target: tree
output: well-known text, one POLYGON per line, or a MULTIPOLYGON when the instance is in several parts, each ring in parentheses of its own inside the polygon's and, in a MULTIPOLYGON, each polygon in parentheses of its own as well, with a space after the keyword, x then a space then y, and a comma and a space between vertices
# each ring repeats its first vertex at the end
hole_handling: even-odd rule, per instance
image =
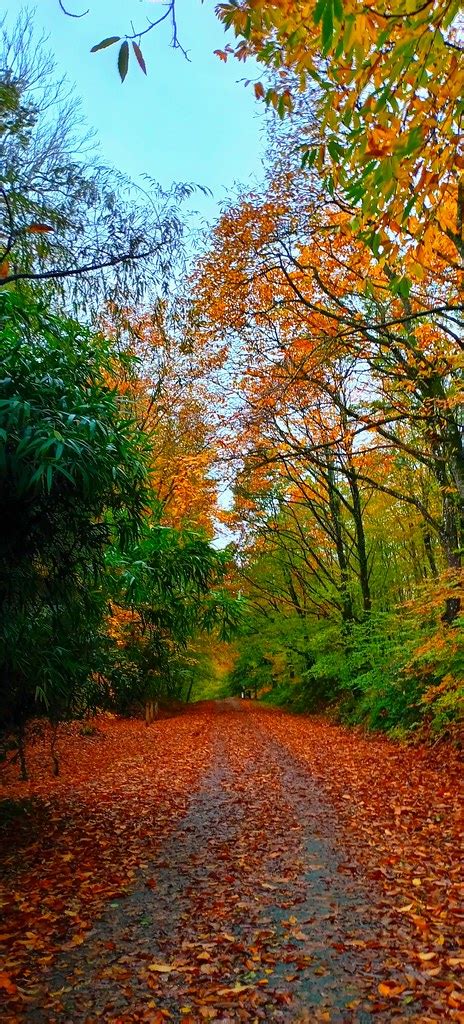
POLYGON ((125 712, 139 702, 149 703, 161 696, 180 698, 188 692, 191 666, 191 641, 202 634, 215 632, 221 639, 229 639, 239 626, 241 615, 241 604, 227 588, 227 575, 231 560, 231 552, 216 550, 206 538, 190 530, 181 531, 155 523, 147 524, 140 542, 125 554, 116 549, 108 553, 108 567, 111 580, 110 589, 113 611, 111 630, 117 644, 116 663, 111 680, 111 688, 116 690, 116 707, 125 712))
POLYGON ((167 192, 151 181, 137 187, 121 175, 99 164, 94 146, 65 81, 57 79, 54 61, 44 48, 43 40, 36 44, 29 17, 23 13, 12 33, 3 27, 0 88, 5 99, 6 114, 1 123, 0 147, 2 171, 0 177, 0 289, 22 286, 29 282, 45 289, 53 281, 53 297, 86 304, 95 315, 102 303, 122 294, 140 301, 150 285, 161 289, 175 256, 179 255, 182 229, 178 211, 180 201, 192 192, 190 186, 177 186, 167 192))
MULTIPOLYGON (((256 446, 257 458, 310 464, 332 493, 336 502, 350 503, 366 608, 369 602, 359 491, 360 483, 375 487, 420 511, 425 524, 439 536, 447 563, 451 568, 460 565, 463 456, 460 411, 462 399, 462 354, 459 336, 454 331, 461 311, 453 279, 437 276, 434 264, 414 287, 405 275, 400 252, 392 266, 368 251, 353 234, 347 216, 335 210, 330 199, 324 209, 311 204, 298 212, 288 198, 287 177, 275 181, 265 199, 249 196, 222 217, 214 232, 211 254, 202 259, 199 275, 199 324, 210 344, 223 344, 224 337, 230 337, 231 367, 240 382, 240 392, 248 409, 246 443, 256 446), (416 492, 400 491, 369 469, 374 451, 410 458, 429 469, 442 493, 442 511, 438 518, 416 492), (336 493, 337 473, 346 480, 350 493, 336 493), (262 446, 263 433, 269 440, 262 446)), ((451 621, 459 609, 451 604, 445 612, 451 621)), ((331 501, 332 522, 337 505, 331 501)))
POLYGON ((180 529, 193 527, 213 537, 215 519, 218 513, 217 490, 216 440, 209 383, 212 362, 186 344, 178 323, 181 298, 177 292, 174 303, 160 299, 142 313, 130 308, 118 308, 114 303, 102 319, 105 332, 112 337, 120 357, 115 366, 115 382, 139 427, 150 439, 150 478, 152 487, 160 506, 163 524, 180 529))
POLYGON ((225 27, 234 32, 239 42, 218 53, 225 60, 230 52, 242 61, 251 55, 274 74, 270 88, 257 81, 254 92, 284 116, 292 111, 296 93, 316 84, 317 140, 308 144, 303 129, 301 139, 303 166, 316 168, 330 194, 353 216, 353 225, 371 247, 380 243, 387 257, 395 243, 394 234, 400 230, 404 245, 410 247, 418 265, 422 265, 424 246, 435 246, 441 234, 462 257, 463 197, 460 175, 464 162, 460 125, 464 79, 461 59, 463 47, 459 4, 436 0, 423 4, 400 0, 383 7, 357 2, 348 7, 332 0, 319 0, 309 6, 301 0, 284 3, 279 0, 244 0, 219 5, 218 14, 225 27))
POLYGON ((47 711, 53 719, 78 709, 81 689, 100 661, 98 651, 105 606, 100 584, 105 568, 105 551, 111 540, 123 549, 140 534, 147 497, 147 474, 144 438, 135 429, 114 389, 105 384, 104 375, 110 360, 109 346, 75 321, 51 314, 43 305, 23 298, 19 293, 5 292, 0 297, 2 379, 0 383, 0 498, 3 529, 0 556, 0 593, 1 613, 0 656, 4 719, 16 728, 21 738, 25 720, 36 711, 47 711))
MULTIPOLYGON (((176 0, 166 0, 165 9, 161 15, 153 21, 147 17, 146 22, 139 30, 134 30, 134 24, 131 25, 131 31, 121 35, 109 35, 93 46, 91 52, 96 53, 118 44, 117 68, 122 82, 124 82, 128 72, 130 60, 132 54, 139 68, 146 76, 147 68, 144 56, 141 49, 142 39, 166 21, 171 27, 171 47, 180 51, 187 60, 189 55, 180 42, 178 32, 176 10, 176 0)), ((80 13, 75 13, 67 9, 62 0, 58 0, 58 4, 62 12, 67 16, 73 18, 81 18, 91 14, 89 9, 80 13)))
POLYGON ((192 324, 199 346, 221 361, 230 421, 222 433, 224 459, 235 468, 234 507, 229 519, 240 540, 239 575, 253 615, 247 642, 239 641, 238 675, 257 669, 262 687, 277 687, 282 699, 288 699, 293 678, 300 706, 313 706, 321 699, 344 700, 346 712, 389 727, 417 723, 430 709, 438 679, 444 678, 450 716, 456 712, 455 681, 461 656, 462 440, 462 347, 458 328, 461 306, 453 270, 430 250, 416 279, 409 275, 410 253, 399 244, 387 259, 381 249, 369 250, 353 229, 350 216, 314 178, 302 180, 300 171, 282 153, 270 166, 265 195, 246 195, 224 212, 213 230, 209 249, 199 259, 194 280, 192 324), (253 642, 260 651, 248 657, 253 642))
MULTIPOLYGON (((242 62, 251 56, 265 67, 268 81, 254 83, 255 93, 283 117, 293 112, 298 93, 316 86, 318 137, 308 142, 305 128, 300 136, 304 167, 315 166, 332 196, 352 211, 354 225, 370 246, 381 243, 384 253, 389 254, 393 233, 400 229, 420 268, 424 245, 435 244, 440 233, 463 256, 463 188, 460 176, 464 163, 460 126, 464 80, 462 65, 463 42, 459 0, 432 0, 424 4, 401 0, 382 8, 357 1, 348 9, 336 0, 318 0, 309 6, 302 0, 236 0, 218 5, 217 14, 226 29, 234 32, 238 42, 215 52, 226 62, 230 53, 242 62)), ((145 60, 140 49, 140 41, 167 19, 172 23, 172 45, 185 53, 178 40, 175 0, 169 0, 161 17, 126 35, 108 36, 92 48, 97 51, 119 43, 118 68, 122 81, 126 77, 131 46, 138 64, 146 74, 145 60)))

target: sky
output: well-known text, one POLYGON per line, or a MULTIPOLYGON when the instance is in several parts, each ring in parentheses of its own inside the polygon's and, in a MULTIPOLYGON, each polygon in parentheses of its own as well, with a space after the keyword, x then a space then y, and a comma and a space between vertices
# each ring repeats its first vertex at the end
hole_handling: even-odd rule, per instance
MULTIPOLYGON (((67 10, 78 13, 90 7, 89 13, 80 19, 65 17, 57 0, 37 0, 34 18, 37 27, 46 32, 60 72, 65 72, 74 87, 89 125, 96 130, 104 161, 135 179, 145 173, 165 187, 174 181, 194 182, 212 190, 213 198, 196 196, 195 205, 206 218, 213 219, 235 182, 250 186, 260 177, 264 118, 251 87, 245 88, 243 79, 256 77, 256 67, 230 59, 226 65, 212 51, 224 48, 227 38, 214 13, 215 0, 177 0, 178 38, 189 54, 190 62, 170 47, 170 31, 168 20, 143 39, 143 50, 148 70, 147 79, 137 66, 132 53, 127 79, 121 84, 116 66, 118 45, 91 55, 90 48, 104 38, 129 32, 132 19, 136 31, 147 25, 147 17, 154 21, 166 8, 157 0, 63 0, 67 10)), ((9 0, 8 12, 11 17, 17 8, 15 0, 9 0)))

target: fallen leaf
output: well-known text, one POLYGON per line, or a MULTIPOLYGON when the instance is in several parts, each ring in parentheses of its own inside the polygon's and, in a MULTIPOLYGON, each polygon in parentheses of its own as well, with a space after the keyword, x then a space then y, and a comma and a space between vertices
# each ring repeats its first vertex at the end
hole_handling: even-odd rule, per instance
POLYGON ((9 993, 10 994, 15 994, 17 991, 17 987, 8 974, 4 972, 0 972, 0 988, 9 993))

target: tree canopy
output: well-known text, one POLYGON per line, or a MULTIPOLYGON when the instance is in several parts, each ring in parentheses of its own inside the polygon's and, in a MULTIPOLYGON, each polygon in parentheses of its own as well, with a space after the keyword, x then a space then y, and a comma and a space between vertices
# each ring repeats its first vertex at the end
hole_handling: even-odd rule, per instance
MULTIPOLYGON (((441 733, 454 728, 462 696, 464 475, 461 251, 460 22, 455 5, 398 3, 392 7, 245 1, 216 8, 230 38, 218 57, 253 58, 263 78, 253 83, 256 96, 274 110, 262 187, 237 192, 185 260, 181 204, 189 185, 163 192, 151 181, 141 190, 100 163, 44 48, 36 48, 25 16, 3 37, 1 141, 3 155, 0 300, 3 376, 0 383, 1 505, 8 528, 2 541, 2 675, 7 694, 5 717, 21 738, 27 717, 46 712, 54 720, 100 706, 128 713, 164 695, 185 698, 228 644, 231 691, 250 688, 305 708, 335 703, 342 716, 393 729, 413 729, 425 720, 441 733)), ((129 49, 144 72, 141 39, 170 19, 177 47, 176 5, 170 2, 152 22, 95 44, 94 51, 118 45, 120 78, 127 74, 129 49)))

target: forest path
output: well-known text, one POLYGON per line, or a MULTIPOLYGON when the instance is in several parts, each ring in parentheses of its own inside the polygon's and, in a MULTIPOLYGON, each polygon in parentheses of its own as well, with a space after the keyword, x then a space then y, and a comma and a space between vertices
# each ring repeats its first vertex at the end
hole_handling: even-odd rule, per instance
MULTIPOLYGON (((171 831, 148 846, 130 885, 109 901, 76 944, 68 941, 55 946, 57 956, 23 1006, 23 1019, 40 1024, 94 1024, 97 1020, 125 1022, 278 1021, 336 1022, 461 1020, 459 985, 450 975, 459 957, 454 929, 445 937, 442 919, 435 935, 420 909, 425 835, 415 838, 418 851, 407 906, 394 868, 409 856, 404 841, 396 857, 385 858, 386 821, 371 822, 372 809, 364 798, 363 843, 371 850, 366 861, 355 829, 348 829, 355 805, 360 771, 363 797, 382 781, 390 783, 390 800, 413 800, 413 788, 405 795, 399 765, 412 754, 384 741, 369 741, 329 724, 268 711, 248 702, 231 700, 194 706, 182 719, 178 742, 198 750, 199 770, 188 799, 178 805, 171 831), (380 829, 377 843, 369 838, 371 827, 380 829)), ((166 763, 167 748, 163 763, 165 777, 185 770, 182 758, 166 763)), ((153 784, 141 770, 136 778, 142 807, 144 786, 153 784)), ((420 778, 430 772, 440 787, 440 771, 421 765, 420 778)), ((443 919, 443 891, 438 890, 439 912, 443 919)), ((146 732, 154 740, 162 724, 146 732)), ((420 831, 421 822, 415 813, 415 829, 420 831)), ((409 802, 400 812, 414 811, 409 802)), ((114 815, 107 827, 115 828, 114 815)))

